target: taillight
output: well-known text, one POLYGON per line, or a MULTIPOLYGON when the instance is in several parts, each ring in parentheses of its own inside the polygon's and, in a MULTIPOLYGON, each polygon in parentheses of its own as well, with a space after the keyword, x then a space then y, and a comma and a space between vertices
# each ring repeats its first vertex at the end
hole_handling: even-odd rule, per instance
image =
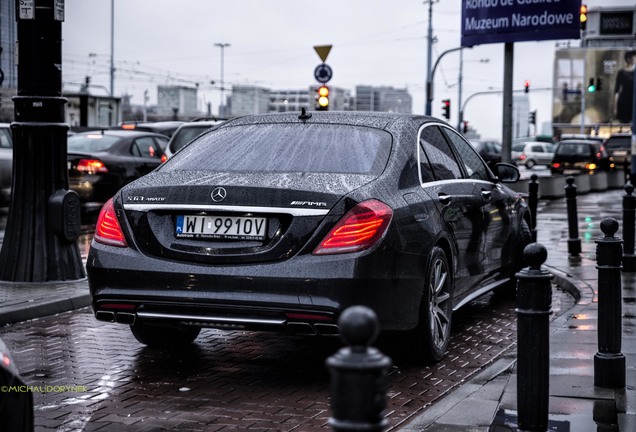
POLYGON ((79 172, 84 172, 89 174, 100 173, 108 173, 108 169, 103 162, 97 159, 81 159, 76 166, 76 170, 79 172))
POLYGON ((113 199, 111 198, 106 202, 102 208, 97 221, 94 235, 94 239, 96 242, 108 245, 122 247, 127 247, 127 243, 120 225, 117 218, 113 203, 113 199))
POLYGON ((168 158, 166 154, 163 154, 161 157, 161 163, 162 163, 166 162, 168 158))
POLYGON ((375 244, 384 234, 391 220, 393 213, 392 209, 387 205, 377 200, 368 200, 358 204, 343 216, 337 224, 336 224, 313 252, 314 255, 320 255, 357 252, 368 248, 375 244))
POLYGON ((557 169, 562 165, 559 163, 553 163, 552 166, 553 168, 557 169))
POLYGON ((520 160, 524 160, 526 159, 526 155, 522 153, 523 154, 520 154, 519 158, 520 160))

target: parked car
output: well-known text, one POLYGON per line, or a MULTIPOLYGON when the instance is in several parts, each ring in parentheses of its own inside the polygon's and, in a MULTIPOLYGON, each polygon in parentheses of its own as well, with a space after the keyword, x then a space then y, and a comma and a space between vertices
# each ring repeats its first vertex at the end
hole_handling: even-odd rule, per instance
POLYGON ((470 142, 480 155, 486 162, 491 169, 494 169, 497 163, 500 163, 502 159, 502 146, 499 142, 492 140, 471 140, 470 142))
POLYGON ((12 135, 9 123, 0 123, 0 207, 7 207, 10 203, 12 179, 13 151, 13 142, 12 135))
POLYGON ((154 122, 132 121, 125 121, 111 128, 115 130, 133 130, 151 132, 160 133, 169 137, 170 138, 173 134, 184 122, 182 121, 168 121, 154 122))
POLYGON ((68 137, 68 153, 69 187, 78 193, 84 210, 97 210, 122 187, 128 183, 150 172, 160 165, 166 159, 163 150, 167 145, 168 139, 165 135, 150 132, 119 130, 103 130, 98 131, 78 133, 68 137))
POLYGON ((613 168, 608 154, 602 144, 597 140, 582 140, 571 139, 558 142, 550 169, 552 174, 563 174, 565 175, 587 173, 592 174, 598 171, 607 171, 613 168))
POLYGON ((531 169, 536 165, 544 165, 549 167, 551 165, 555 150, 555 146, 549 143, 535 142, 528 142, 524 143, 515 144, 512 149, 511 159, 517 165, 524 165, 526 168, 531 169))
POLYGON ((180 149, 190 142, 199 135, 204 132, 217 125, 222 123, 225 120, 218 120, 204 120, 188 122, 181 125, 172 136, 165 150, 166 156, 169 158, 180 149))
POLYGON ((431 362, 441 359, 449 343, 452 312, 485 292, 496 288, 513 290, 512 277, 522 266, 522 250, 531 240, 529 211, 523 198, 502 183, 518 181, 519 170, 509 163, 495 166, 495 177, 471 146, 457 131, 435 118, 391 113, 335 112, 293 113, 246 116, 228 121, 194 140, 153 172, 125 186, 101 210, 86 266, 96 319, 129 325, 136 340, 149 346, 176 347, 195 341, 202 327, 281 331, 302 334, 338 335, 337 316, 350 305, 363 304, 375 310, 382 330, 409 335, 415 352, 431 362))
POLYGON ((604 141, 603 146, 604 146, 616 168, 623 169, 628 169, 631 165, 631 143, 632 137, 631 133, 617 133, 613 134, 604 141))

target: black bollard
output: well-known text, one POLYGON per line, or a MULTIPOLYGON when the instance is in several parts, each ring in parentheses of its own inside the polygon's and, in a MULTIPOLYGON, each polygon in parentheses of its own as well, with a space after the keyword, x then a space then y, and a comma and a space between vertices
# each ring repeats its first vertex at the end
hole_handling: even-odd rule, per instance
POLYGON ((531 175, 531 180, 528 185, 529 194, 528 197, 528 203, 531 215, 531 227, 532 241, 536 243, 537 237, 536 227, 537 217, 538 196, 539 186, 538 177, 535 173, 531 175))
POLYGON ((541 267, 547 258, 547 249, 539 243, 532 243, 524 248, 524 261, 530 266, 515 274, 518 280, 517 295, 517 307, 516 311, 518 316, 517 329, 518 336, 517 365, 517 390, 518 424, 519 430, 528 431, 546 431, 548 423, 549 377, 549 316, 551 312, 552 288, 551 283, 552 275, 546 270, 541 267))
POLYGON ((331 403, 333 415, 328 421, 335 431, 382 431, 388 423, 384 416, 388 378, 388 371, 392 364, 391 359, 369 345, 377 338, 379 325, 375 313, 369 308, 362 306, 351 306, 343 312, 339 320, 342 336, 347 345, 326 360, 331 376, 331 403))
POLYGON ((636 214, 636 198, 632 194, 635 188, 629 183, 627 183, 624 188, 626 193, 623 197, 623 232, 624 248, 622 260, 622 268, 623 272, 636 272, 636 256, 634 253, 636 214))
POLYGON ((622 331, 622 283, 621 274, 622 240, 614 236, 618 229, 618 222, 612 218, 606 218, 601 223, 601 230, 605 235, 597 240, 597 250, 596 254, 598 274, 598 350, 594 357, 594 382, 595 386, 607 388, 625 388, 626 361, 625 356, 621 353, 622 331))
POLYGON ((573 257, 578 257, 581 252, 581 242, 578 231, 578 223, 577 204, 576 200, 577 192, 576 186, 574 183, 574 178, 571 176, 567 176, 566 181, 567 185, 565 187, 566 203, 567 207, 568 229, 569 234, 568 243, 568 253, 573 257))

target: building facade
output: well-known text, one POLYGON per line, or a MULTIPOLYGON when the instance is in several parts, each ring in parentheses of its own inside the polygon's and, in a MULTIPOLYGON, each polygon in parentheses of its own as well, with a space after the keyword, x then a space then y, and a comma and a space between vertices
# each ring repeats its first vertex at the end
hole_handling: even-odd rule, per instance
POLYGON ((192 87, 169 85, 159 85, 157 88, 158 92, 157 103, 157 114, 162 115, 189 116, 193 116, 197 115, 197 89, 192 87))
MULTIPOLYGON (((269 94, 269 101, 268 112, 290 112, 299 111, 303 108, 310 110, 314 108, 310 106, 310 96, 308 90, 272 90, 269 94)), ((313 95, 311 101, 313 105, 313 95)))
POLYGON ((254 114, 260 114, 269 112, 270 93, 269 89, 257 86, 245 85, 233 85, 231 96, 228 96, 227 101, 228 115, 235 116, 254 114))
POLYGON ((17 26, 15 14, 15 1, 0 1, 0 76, 3 80, 0 84, 0 121, 11 122, 14 116, 14 111, 12 99, 17 93, 17 71, 16 54, 15 50, 17 38, 17 26))
POLYGON ((380 86, 382 87, 364 86, 356 86, 355 107, 355 111, 372 111, 391 112, 408 114, 412 114, 412 98, 406 89, 396 89, 392 87, 380 86))

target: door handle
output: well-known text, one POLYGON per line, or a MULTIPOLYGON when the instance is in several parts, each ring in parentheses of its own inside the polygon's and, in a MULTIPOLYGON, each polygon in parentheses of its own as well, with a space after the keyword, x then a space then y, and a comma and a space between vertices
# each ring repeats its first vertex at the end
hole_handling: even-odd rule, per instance
POLYGON ((486 190, 482 190, 481 193, 482 197, 487 200, 490 200, 492 197, 492 191, 486 190))
POLYGON ((451 196, 443 193, 438 194, 439 200, 443 205, 447 205, 451 202, 452 198, 451 196))

